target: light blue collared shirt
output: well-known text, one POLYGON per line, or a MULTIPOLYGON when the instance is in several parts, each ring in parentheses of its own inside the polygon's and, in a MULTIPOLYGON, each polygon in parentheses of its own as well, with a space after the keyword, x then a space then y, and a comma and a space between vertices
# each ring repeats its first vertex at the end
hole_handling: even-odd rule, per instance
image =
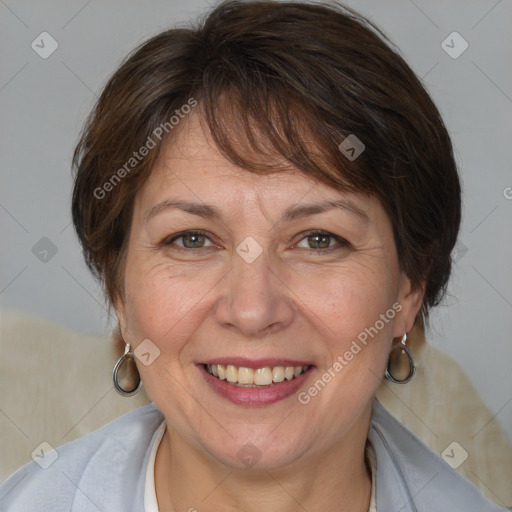
MULTIPOLYGON (((92 433, 57 448, 58 458, 45 470, 34 461, 23 466, 0 485, 0 512, 144 512, 145 479, 152 443, 164 418, 161 412, 151 403, 128 413, 92 433)), ((387 412, 378 401, 374 399, 369 437, 374 450, 377 464, 376 487, 376 503, 378 512, 503 512, 508 510, 484 498, 476 487, 448 465, 441 457, 432 451, 387 412)))

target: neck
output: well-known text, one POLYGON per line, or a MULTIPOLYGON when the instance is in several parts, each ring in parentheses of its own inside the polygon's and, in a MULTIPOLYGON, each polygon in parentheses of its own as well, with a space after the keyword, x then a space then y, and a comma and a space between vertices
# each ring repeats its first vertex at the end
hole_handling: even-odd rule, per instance
POLYGON ((232 469, 186 443, 175 431, 167 429, 158 450, 155 465, 155 482, 159 509, 163 512, 191 511, 214 512, 221 510, 228 512, 243 510, 249 512, 271 509, 276 512, 316 511, 335 510, 341 512, 368 512, 371 492, 371 477, 364 458, 364 452, 371 411, 367 411, 354 425, 344 438, 324 452, 299 459, 288 466, 272 470, 232 469))

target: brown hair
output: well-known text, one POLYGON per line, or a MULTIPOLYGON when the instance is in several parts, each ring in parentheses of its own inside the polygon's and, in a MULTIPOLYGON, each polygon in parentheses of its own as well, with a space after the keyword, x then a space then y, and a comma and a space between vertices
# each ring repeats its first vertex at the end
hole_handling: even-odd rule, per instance
POLYGON ((451 270, 451 253, 458 233, 461 211, 460 185, 450 138, 438 111, 417 77, 375 25, 343 5, 264 1, 226 1, 215 8, 195 27, 168 30, 148 40, 131 54, 109 80, 88 119, 74 154, 73 163, 76 174, 72 206, 73 221, 89 268, 101 280, 110 303, 123 296, 123 265, 135 195, 149 175, 163 141, 176 133, 170 118, 186 112, 185 106, 196 102, 221 153, 232 162, 255 173, 283 172, 273 166, 277 158, 286 161, 313 178, 338 189, 375 194, 391 218, 400 266, 415 287, 424 287, 423 316, 442 299, 451 270), (351 160, 339 148, 340 143, 352 133, 366 146, 358 158, 351 160), (142 159, 136 149, 151 146, 142 159), (163 126, 166 135, 158 138, 163 126))

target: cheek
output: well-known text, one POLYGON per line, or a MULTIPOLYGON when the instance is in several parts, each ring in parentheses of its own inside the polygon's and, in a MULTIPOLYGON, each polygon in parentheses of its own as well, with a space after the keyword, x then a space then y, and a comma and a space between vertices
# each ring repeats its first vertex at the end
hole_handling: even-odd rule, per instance
POLYGON ((361 403, 366 403, 375 392, 382 378, 391 343, 394 318, 401 307, 396 302, 397 288, 393 273, 385 272, 383 267, 371 268, 367 266, 353 265, 337 271, 316 275, 314 280, 304 279, 300 293, 311 312, 308 317, 315 323, 314 330, 321 333, 323 360, 322 366, 319 370, 318 378, 328 383, 325 387, 314 383, 312 388, 307 389, 301 397, 302 403, 315 399, 317 395, 334 423, 346 421, 345 414, 349 411, 357 411, 361 403), (340 409, 340 400, 344 405, 340 409))
MULTIPOLYGON (((359 333, 374 325, 381 315, 392 309, 386 320, 392 320, 395 313, 393 306, 397 296, 397 284, 393 272, 387 271, 385 267, 379 265, 373 268, 356 263, 330 270, 312 275, 303 274, 300 279, 293 285, 302 301, 318 319, 318 325, 324 324, 326 337, 331 340, 333 344, 346 343, 349 339, 355 339, 359 333)), ((393 322, 389 321, 383 327, 379 324, 380 329, 386 333, 393 322)))
POLYGON ((305 310, 310 310, 309 317, 315 323, 314 331, 321 332, 323 364, 319 369, 317 380, 299 396, 300 403, 320 407, 333 424, 344 425, 347 421, 347 416, 354 418, 361 412, 361 408, 374 394, 382 378, 391 343, 394 319, 402 307, 397 303, 397 284, 393 273, 385 272, 383 268, 370 268, 356 265, 338 271, 315 275, 314 281, 303 279, 299 294, 305 299, 305 310))
POLYGON ((163 263, 152 264, 151 259, 134 259, 127 263, 125 284, 126 294, 126 315, 127 329, 132 345, 137 345, 140 340, 149 338, 166 354, 174 353, 183 347, 199 319, 207 300, 206 296, 208 291, 213 289, 218 278, 214 272, 190 271, 190 267, 163 263))
POLYGON ((126 298, 125 306, 127 327, 125 341, 130 342, 133 351, 142 340, 149 339, 159 350, 158 358, 147 366, 137 361, 138 369, 149 397, 162 408, 171 405, 174 412, 183 418, 188 418, 191 412, 187 410, 187 394, 182 384, 187 381, 186 371, 186 363, 190 363, 191 357, 186 355, 193 351, 192 335, 200 324, 203 304, 205 279, 198 279, 198 274, 185 273, 165 265, 158 264, 151 267, 148 263, 140 260, 127 265, 125 282, 126 298))

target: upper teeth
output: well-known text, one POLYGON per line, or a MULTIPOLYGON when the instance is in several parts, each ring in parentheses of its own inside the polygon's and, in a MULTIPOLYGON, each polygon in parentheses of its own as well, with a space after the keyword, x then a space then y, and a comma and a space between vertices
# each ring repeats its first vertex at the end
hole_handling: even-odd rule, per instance
POLYGON ((237 367, 233 365, 224 365, 220 364, 211 365, 207 364, 206 368, 209 373, 222 380, 226 380, 231 383, 249 386, 259 385, 266 386, 286 380, 290 380, 302 374, 309 366, 285 366, 266 367, 255 369, 244 367, 237 367))

